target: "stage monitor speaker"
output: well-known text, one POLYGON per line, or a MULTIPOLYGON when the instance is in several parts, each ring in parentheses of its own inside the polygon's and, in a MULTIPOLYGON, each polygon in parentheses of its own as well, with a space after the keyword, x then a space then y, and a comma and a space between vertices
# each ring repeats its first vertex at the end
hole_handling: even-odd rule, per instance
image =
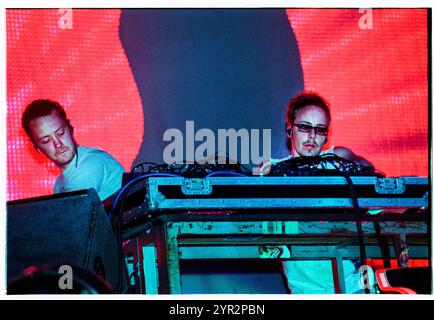
POLYGON ((125 293, 128 287, 125 264, 120 254, 117 240, 110 222, 98 196, 94 189, 90 189, 54 195, 7 202, 7 278, 9 283, 18 277, 23 275, 23 271, 31 266, 66 265, 79 267, 102 276, 112 287, 114 292, 125 293))

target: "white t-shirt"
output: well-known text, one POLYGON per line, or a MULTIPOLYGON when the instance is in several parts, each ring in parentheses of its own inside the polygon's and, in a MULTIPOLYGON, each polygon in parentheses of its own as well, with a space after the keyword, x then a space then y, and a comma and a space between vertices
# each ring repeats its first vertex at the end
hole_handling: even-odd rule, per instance
MULTIPOLYGON (((331 261, 327 260, 288 260, 282 262, 283 271, 287 280, 287 284, 293 294, 334 294, 334 286, 332 266, 331 261)), ((360 286, 360 274, 351 260, 343 260, 344 276, 345 285, 347 293, 364 293, 360 286)), ((260 176, 268 174, 270 167, 280 162, 291 159, 291 154, 290 156, 280 159, 271 159, 263 164, 259 169, 260 176)), ((323 151, 318 155, 334 154, 334 146, 329 149, 323 151)))
POLYGON ((78 146, 76 154, 65 170, 57 177, 54 188, 54 193, 58 193, 77 190, 94 188, 102 202, 121 188, 122 180, 122 175, 125 170, 119 162, 112 156, 106 152, 96 148, 91 148, 83 146, 78 146))

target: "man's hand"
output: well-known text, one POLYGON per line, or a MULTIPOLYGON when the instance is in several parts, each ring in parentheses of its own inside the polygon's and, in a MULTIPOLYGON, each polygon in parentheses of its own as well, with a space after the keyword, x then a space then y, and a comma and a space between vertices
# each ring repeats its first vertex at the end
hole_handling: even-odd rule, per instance
POLYGON ((365 159, 355 154, 349 149, 345 147, 335 147, 334 150, 334 154, 343 158, 347 160, 355 162, 363 166, 368 167, 375 169, 374 165, 365 159))

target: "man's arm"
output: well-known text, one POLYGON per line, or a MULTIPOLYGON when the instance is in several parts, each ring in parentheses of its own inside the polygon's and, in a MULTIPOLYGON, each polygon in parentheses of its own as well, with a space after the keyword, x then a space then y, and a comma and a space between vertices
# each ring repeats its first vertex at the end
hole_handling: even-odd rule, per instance
POLYGON ((355 162, 363 166, 374 168, 375 168, 374 165, 365 159, 355 154, 349 149, 345 147, 335 147, 334 149, 334 153, 338 156, 339 156, 347 160, 355 162))

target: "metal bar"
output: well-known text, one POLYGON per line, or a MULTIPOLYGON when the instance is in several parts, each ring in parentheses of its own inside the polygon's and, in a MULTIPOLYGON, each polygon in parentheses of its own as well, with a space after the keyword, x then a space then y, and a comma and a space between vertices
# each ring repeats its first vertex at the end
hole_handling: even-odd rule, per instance
POLYGON ((169 284, 169 294, 182 294, 181 285, 181 281, 179 259, 178 236, 179 232, 179 228, 177 224, 168 223, 166 226, 166 243, 167 249, 166 253, 167 259, 167 269, 169 284))
MULTIPOLYGON (((154 210, 188 210, 193 208, 198 210, 201 209, 256 209, 277 208, 300 209, 305 208, 328 209, 353 209, 352 198, 254 198, 239 198, 233 199, 229 198, 219 199, 188 199, 162 199, 152 202, 156 204, 154 210)), ((414 208, 427 207, 428 203, 427 199, 419 198, 358 198, 360 208, 374 209, 397 208, 414 208)))
POLYGON ((155 244, 151 243, 142 246, 143 264, 143 274, 145 281, 145 290, 146 294, 158 294, 158 275, 157 256, 155 244))
MULTIPOLYGON (((211 259, 257 259, 261 257, 259 253, 260 245, 236 245, 232 244, 227 246, 221 245, 208 245, 204 244, 201 246, 179 246, 179 260, 211 259)), ((291 244, 291 259, 315 259, 334 258, 339 257, 349 259, 357 259, 360 255, 358 246, 354 245, 347 246, 325 245, 297 245, 291 244)), ((409 246, 412 253, 412 258, 428 258, 428 249, 420 246, 409 246)), ((367 245, 367 257, 372 258, 381 258, 381 250, 375 245, 367 245)), ((389 249, 393 249, 393 245, 389 245, 389 249)), ((390 256, 396 258, 395 253, 390 256)))
POLYGON ((170 290, 168 270, 168 260, 167 253, 169 249, 166 243, 166 227, 164 223, 159 225, 155 225, 152 230, 153 238, 155 239, 155 243, 157 250, 157 254, 158 276, 158 294, 169 294, 170 290))
MULTIPOLYGON (((347 293, 346 288, 345 281, 345 277, 343 263, 342 257, 340 255, 338 250, 336 256, 332 261, 336 261, 336 271, 338 278, 337 280, 339 285, 339 289, 340 293, 347 293)), ((333 263, 332 266, 333 268, 333 263)))
MULTIPOLYGON (((322 258, 326 258, 330 257, 329 246, 316 246, 312 247, 302 246, 291 246, 291 254, 292 259, 301 259, 322 258)), ((360 255, 358 246, 346 246, 344 247, 339 247, 340 255, 344 258, 359 258, 360 255)), ((412 253, 412 258, 429 258, 427 246, 414 246, 408 245, 412 253)), ((377 246, 373 245, 367 245, 366 247, 367 257, 372 258, 381 258, 381 250, 377 246)), ((395 248, 391 244, 388 249, 392 252, 393 248, 395 248)), ((390 257, 396 258, 395 253, 390 257)))
MULTIPOLYGON (((234 221, 230 222, 226 221, 183 221, 171 223, 179 227, 179 235, 202 235, 200 234, 213 235, 270 235, 313 234, 318 233, 323 234, 327 233, 348 235, 357 232, 355 222, 331 222, 327 221, 317 222, 306 222, 302 221, 296 222, 296 226, 292 228, 288 227, 287 221, 274 221, 273 230, 270 229, 268 224, 264 224, 264 222, 254 221, 250 222, 234 221)), ((388 221, 379 223, 383 235, 398 233, 416 233, 427 234, 427 225, 423 223, 408 222, 406 223, 386 222, 388 221)), ((363 232, 369 234, 375 234, 375 228, 371 222, 362 224, 363 232)))
MULTIPOLYGON (((218 177, 196 178, 194 179, 209 180, 212 185, 314 185, 318 184, 327 185, 347 185, 347 182, 344 177, 338 176, 316 176, 308 177, 310 176, 298 177, 218 177)), ((180 185, 190 178, 178 177, 148 177, 149 184, 162 185, 180 185)), ((371 177, 367 176, 363 177, 356 176, 352 176, 351 179, 354 185, 374 185, 379 178, 373 176, 371 177)), ((409 184, 428 185, 428 177, 404 177, 400 177, 405 184, 409 184)), ((393 179, 395 178, 385 178, 387 179, 393 179)))
POLYGON ((141 242, 140 238, 136 238, 135 240, 134 247, 134 257, 136 264, 136 268, 135 283, 138 284, 138 289, 139 293, 145 293, 146 291, 144 290, 145 284, 144 272, 143 263, 143 252, 144 251, 140 250, 141 246, 140 242, 141 242))

